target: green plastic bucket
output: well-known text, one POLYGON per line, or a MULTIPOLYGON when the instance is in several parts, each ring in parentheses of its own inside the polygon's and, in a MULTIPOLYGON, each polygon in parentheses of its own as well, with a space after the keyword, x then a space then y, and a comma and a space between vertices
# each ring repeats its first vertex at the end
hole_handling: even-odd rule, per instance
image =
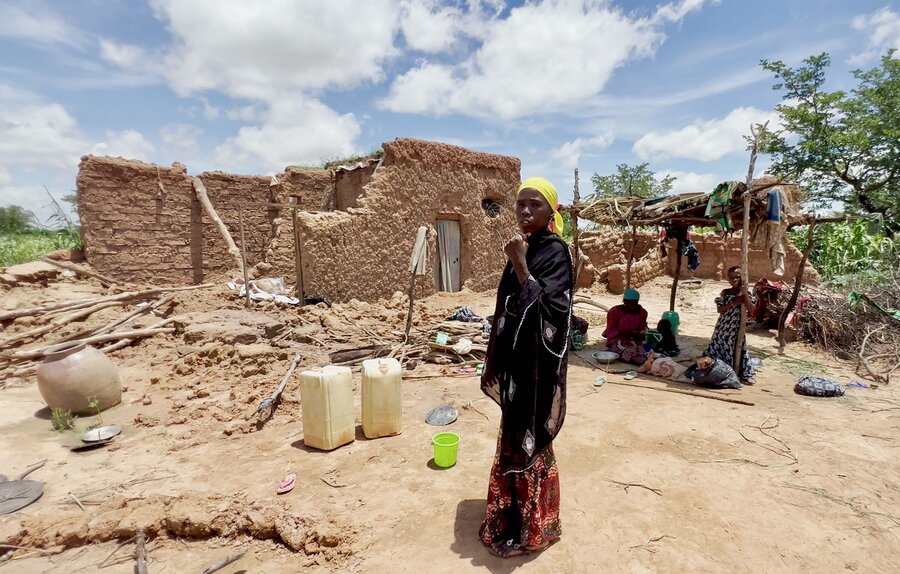
POLYGON ((458 447, 460 440, 459 435, 449 432, 444 432, 433 435, 432 442, 434 449, 434 461, 436 466, 444 468, 452 467, 456 464, 457 458, 458 447))

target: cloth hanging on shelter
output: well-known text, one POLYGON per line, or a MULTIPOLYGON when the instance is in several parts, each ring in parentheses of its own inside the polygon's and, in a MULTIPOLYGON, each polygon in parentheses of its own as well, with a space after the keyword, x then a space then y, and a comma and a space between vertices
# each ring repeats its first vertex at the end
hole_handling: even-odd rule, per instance
POLYGON ((768 195, 767 218, 765 228, 765 245, 774 275, 783 276, 785 272, 785 258, 786 252, 784 244, 784 240, 787 230, 787 223, 784 216, 784 194, 780 187, 776 187, 769 191, 768 195))
POLYGON ((704 216, 716 222, 716 233, 724 233, 733 229, 733 226, 729 210, 731 200, 734 190, 738 187, 738 182, 723 182, 717 186, 710 196, 704 216))
POLYGON ((699 252, 691 240, 687 240, 684 245, 683 254, 687 259, 688 263, 688 268, 690 272, 694 272, 698 268, 700 263, 699 252))
POLYGON ((768 192, 767 217, 768 221, 781 222, 783 210, 783 193, 780 188, 777 187, 772 189, 768 192))

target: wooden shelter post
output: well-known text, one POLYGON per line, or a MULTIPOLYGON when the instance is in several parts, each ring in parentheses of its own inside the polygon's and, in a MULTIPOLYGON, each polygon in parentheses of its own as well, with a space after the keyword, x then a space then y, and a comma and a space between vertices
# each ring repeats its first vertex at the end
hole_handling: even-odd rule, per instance
POLYGON ((680 276, 680 272, 682 263, 684 246, 680 237, 677 241, 676 266, 670 294, 670 300, 669 311, 675 311, 675 302, 677 289, 680 276))
POLYGON ((779 353, 783 355, 785 344, 784 331, 786 327, 787 318, 794 309, 798 299, 804 276, 805 268, 808 258, 814 246, 814 229, 817 222, 814 221, 808 225, 807 236, 807 244, 803 251, 802 257, 799 263, 794 285, 790 298, 785 308, 779 317, 778 328, 778 333, 779 353))
POLYGON ((631 270, 633 261, 636 242, 636 226, 632 223, 631 230, 631 243, 630 247, 629 256, 626 267, 626 288, 631 288, 631 270))
POLYGON ((758 129, 751 124, 751 132, 750 159, 746 182, 746 188, 743 194, 743 215, 741 251, 741 295, 745 304, 740 305, 740 319, 739 330, 735 345, 733 364, 734 371, 740 376, 741 370, 741 359, 746 340, 746 325, 748 313, 747 306, 749 302, 748 288, 749 280, 749 246, 750 224, 751 188, 760 135, 765 130, 768 121, 758 129))
POLYGON ((247 261, 246 242, 244 230, 243 213, 241 206, 238 207, 239 221, 239 231, 241 246, 241 258, 243 275, 245 292, 246 297, 245 302, 246 307, 249 308, 251 303, 250 295, 249 274, 247 261))
POLYGON ((574 173, 574 180, 573 207, 570 213, 573 231, 574 257, 576 269, 578 269, 580 264, 580 250, 579 239, 578 216, 578 206, 580 198, 579 193, 579 172, 578 168, 575 168, 574 173))
POLYGON ((295 291, 302 307, 305 303, 305 295, 303 283, 302 266, 302 260, 300 244, 300 236, 297 218, 297 206, 292 207, 292 221, 293 227, 295 264, 296 286, 295 291))

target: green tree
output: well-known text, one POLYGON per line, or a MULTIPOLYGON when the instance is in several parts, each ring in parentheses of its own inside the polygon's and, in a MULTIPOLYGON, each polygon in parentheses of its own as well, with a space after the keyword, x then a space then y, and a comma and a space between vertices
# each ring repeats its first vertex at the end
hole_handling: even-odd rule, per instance
POLYGON ((661 179, 657 179, 654 173, 649 168, 646 162, 633 166, 626 164, 617 164, 615 174, 601 176, 597 172, 592 176, 591 181, 594 187, 594 194, 595 198, 606 197, 630 197, 653 198, 666 194, 671 190, 676 178, 668 175, 661 179))
POLYGON ((19 206, 13 205, 6 207, 0 207, 0 233, 7 234, 20 233, 30 231, 36 228, 36 220, 33 213, 19 206))
POLYGON ((809 201, 816 207, 830 207, 835 201, 842 202, 849 213, 882 215, 890 227, 896 228, 900 210, 900 60, 893 59, 893 49, 881 59, 880 65, 868 71, 855 70, 852 74, 859 84, 849 92, 824 90, 830 58, 826 52, 806 59, 800 67, 790 68, 780 61, 761 61, 762 67, 776 76, 774 90, 783 92, 783 102, 776 107, 782 126, 781 130, 765 135, 760 151, 773 155, 774 163, 769 171, 799 183, 810 193, 809 201))

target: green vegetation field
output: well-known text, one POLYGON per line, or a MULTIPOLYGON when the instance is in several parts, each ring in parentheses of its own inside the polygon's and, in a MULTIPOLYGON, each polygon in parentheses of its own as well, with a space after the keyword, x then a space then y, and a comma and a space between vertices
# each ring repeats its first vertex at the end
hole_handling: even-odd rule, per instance
POLYGON ((42 230, 0 234, 0 267, 8 266, 40 259, 47 253, 62 249, 81 248, 81 242, 79 232, 74 229, 65 229, 61 230, 42 230))

